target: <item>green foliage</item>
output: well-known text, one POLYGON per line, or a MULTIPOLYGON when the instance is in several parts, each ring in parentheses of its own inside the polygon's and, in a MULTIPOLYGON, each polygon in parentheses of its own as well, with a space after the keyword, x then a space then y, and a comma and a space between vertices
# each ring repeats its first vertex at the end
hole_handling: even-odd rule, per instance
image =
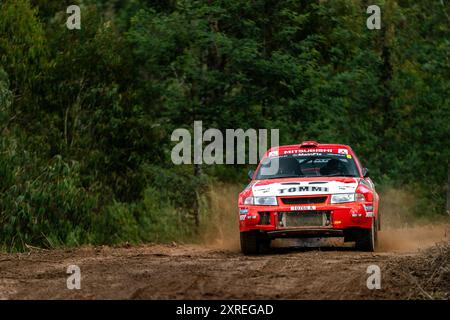
POLYGON ((182 241, 192 238, 194 227, 192 221, 182 212, 176 210, 156 189, 149 187, 144 191, 142 199, 137 203, 121 203, 115 202, 105 207, 95 222, 95 229, 93 233, 93 242, 101 244, 115 244, 127 242, 138 243, 143 241, 160 242, 167 242, 175 240, 182 241))
POLYGON ((42 80, 42 68, 46 62, 47 46, 44 31, 42 25, 36 16, 36 9, 31 7, 28 0, 5 0, 0 5, 0 63, 9 75, 13 90, 22 95, 32 95, 31 90, 36 90, 37 81, 42 80))
POLYGON ((12 94, 10 90, 9 89, 9 80, 7 75, 5 71, 1 68, 0 69, 0 111, 1 117, 0 119, 1 123, 5 123, 7 120, 5 112, 8 112, 12 101, 12 94))
POLYGON ((1 143, 3 152, 0 158, 0 170, 2 177, 0 184, 0 218, 2 222, 0 230, 2 246, 18 249, 24 249, 27 244, 31 244, 49 247, 61 245, 78 245, 86 242, 86 236, 90 229, 92 220, 91 216, 97 199, 81 186, 79 176, 77 163, 66 163, 61 157, 56 157, 40 168, 36 166, 37 162, 33 155, 19 149, 12 141, 2 138, 1 143))

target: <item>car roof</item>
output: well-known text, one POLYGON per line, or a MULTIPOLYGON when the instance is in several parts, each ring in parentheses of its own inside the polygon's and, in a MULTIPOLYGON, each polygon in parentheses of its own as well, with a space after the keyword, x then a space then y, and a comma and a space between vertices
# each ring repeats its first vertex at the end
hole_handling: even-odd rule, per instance
MULTIPOLYGON (((316 145, 318 146, 312 146, 309 148, 334 148, 343 148, 351 150, 351 147, 347 145, 341 144, 324 144, 320 143, 316 145)), ((293 144, 291 145, 283 145, 278 147, 274 147, 270 149, 282 148, 291 149, 300 148, 303 146, 300 144, 293 144)))
POLYGON ((298 144, 284 145, 270 148, 267 152, 265 156, 267 156, 271 153, 275 151, 281 152, 288 151, 298 150, 300 154, 300 152, 311 152, 317 150, 317 152, 328 152, 327 150, 331 150, 329 152, 338 152, 343 149, 350 153, 355 154, 350 146, 343 144, 319 143, 315 141, 305 141, 298 144))

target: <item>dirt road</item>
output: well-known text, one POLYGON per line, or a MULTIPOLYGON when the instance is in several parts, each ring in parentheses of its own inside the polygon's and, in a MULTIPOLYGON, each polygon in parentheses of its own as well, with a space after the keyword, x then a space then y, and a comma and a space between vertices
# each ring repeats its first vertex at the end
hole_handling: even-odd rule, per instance
POLYGON ((226 186, 211 191, 210 215, 208 219, 208 225, 197 245, 154 245, 119 247, 86 247, 68 250, 39 250, 31 248, 30 252, 18 254, 0 253, 0 299, 189 299, 367 299, 450 298, 450 246, 436 246, 437 243, 450 243, 450 220, 429 226, 411 227, 416 219, 412 216, 409 195, 394 189, 383 195, 383 229, 379 235, 380 245, 376 253, 356 252, 353 248, 334 241, 321 242, 313 241, 274 243, 275 248, 267 255, 247 257, 239 253, 236 207, 236 196, 241 186, 226 186), (381 269, 381 290, 368 290, 366 283, 368 276, 367 267, 371 265, 378 265, 381 269), (67 290, 68 265, 78 265, 81 271, 81 290, 67 290))
MULTIPOLYGON (((360 253, 349 247, 277 247, 266 255, 246 257, 234 249, 223 249, 198 245, 150 245, 113 248, 109 247, 87 247, 71 250, 32 250, 27 253, 9 255, 0 253, 0 299, 167 299, 379 299, 438 298, 448 299, 450 295, 450 254, 448 246, 440 245, 426 250, 408 247, 398 250, 383 246, 383 242, 379 253, 360 253), (366 287, 367 269, 369 265, 379 265, 382 273, 382 289, 370 290, 366 287), (81 268, 81 290, 67 290, 67 266, 74 264, 81 268)), ((385 239, 390 237, 385 233, 385 239)))

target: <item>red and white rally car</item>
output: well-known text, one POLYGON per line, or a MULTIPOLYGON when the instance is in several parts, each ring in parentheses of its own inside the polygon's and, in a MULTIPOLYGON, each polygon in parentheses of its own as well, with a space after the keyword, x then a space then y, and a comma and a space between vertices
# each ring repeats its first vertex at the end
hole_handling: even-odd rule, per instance
POLYGON ((239 216, 241 249, 244 254, 256 254, 268 248, 272 239, 279 238, 291 238, 344 237, 344 241, 354 241, 359 250, 374 251, 377 239, 377 231, 380 227, 380 217, 378 211, 379 198, 367 169, 363 167, 350 146, 335 144, 320 144, 314 141, 306 141, 301 144, 276 147, 267 151, 255 172, 250 171, 249 176, 252 181, 239 195, 239 216))

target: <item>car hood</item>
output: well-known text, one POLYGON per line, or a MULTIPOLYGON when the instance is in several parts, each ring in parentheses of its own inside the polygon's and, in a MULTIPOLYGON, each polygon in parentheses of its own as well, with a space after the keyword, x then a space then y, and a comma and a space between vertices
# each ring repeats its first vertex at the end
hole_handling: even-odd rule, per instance
POLYGON ((310 178, 288 178, 276 179, 258 180, 251 186, 253 195, 256 196, 293 196, 308 195, 325 194, 348 193, 354 193, 358 185, 360 178, 344 177, 312 177, 310 178))

